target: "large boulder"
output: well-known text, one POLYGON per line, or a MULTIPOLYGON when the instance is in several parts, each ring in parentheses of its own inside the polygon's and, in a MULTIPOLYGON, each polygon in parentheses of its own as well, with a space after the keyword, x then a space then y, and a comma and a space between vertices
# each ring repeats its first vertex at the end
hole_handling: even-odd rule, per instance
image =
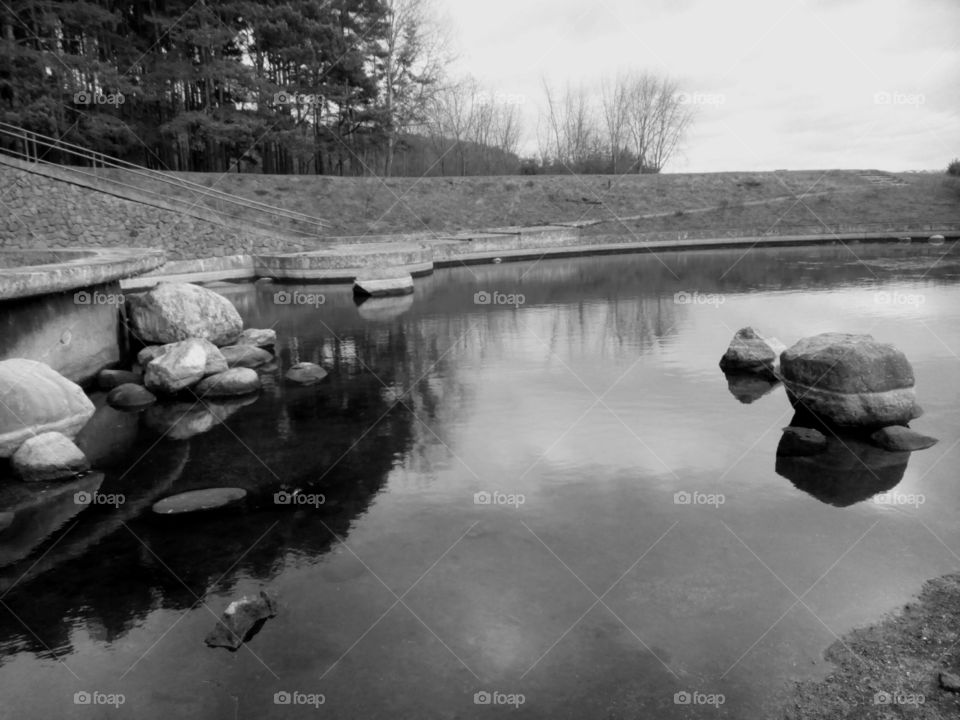
MULTIPOLYGON (((207 356, 203 375, 210 375, 225 371, 229 366, 226 358, 218 347, 206 339, 200 338, 190 338, 189 341, 199 343, 203 348, 207 356)), ((170 343, 168 344, 144 347, 138 354, 137 361, 140 366, 145 368, 155 359, 166 353, 169 349, 179 347, 181 343, 170 343)))
POLYGON ((236 367, 217 374, 206 377, 193 388, 193 392, 199 397, 224 397, 242 395, 258 391, 261 385, 259 376, 255 370, 241 367, 236 367))
POLYGON ((48 431, 56 431, 73 438, 94 413, 95 407, 80 387, 61 375, 44 363, 25 359, 9 359, 0 362, 0 457, 10 457, 25 440, 35 435, 48 431))
POLYGON ((22 480, 31 482, 57 480, 72 477, 89 469, 89 463, 81 450, 67 437, 59 432, 49 431, 34 436, 24 441, 13 455, 11 461, 13 469, 22 480))
POLYGON ((242 319, 233 304, 220 294, 196 285, 185 283, 161 283, 145 293, 129 296, 128 307, 131 329, 134 335, 144 342, 165 344, 193 338, 204 338, 218 345, 230 344, 239 336, 242 330, 242 319))
POLYGON ((893 346, 875 341, 871 335, 826 333, 801 340, 781 354, 780 375, 792 401, 818 417, 840 427, 866 428, 905 424, 923 413, 915 401, 913 369, 903 353, 893 346))
POLYGON ((726 373, 747 373, 756 374, 773 379, 777 368, 779 355, 786 349, 784 345, 774 338, 765 338, 751 327, 745 327, 736 332, 727 350, 720 360, 720 368, 726 373))
POLYGON ((169 394, 176 393, 197 383, 206 375, 207 363, 207 349, 199 340, 190 339, 184 341, 167 345, 164 352, 150 361, 145 370, 144 381, 146 388, 154 392, 169 394))

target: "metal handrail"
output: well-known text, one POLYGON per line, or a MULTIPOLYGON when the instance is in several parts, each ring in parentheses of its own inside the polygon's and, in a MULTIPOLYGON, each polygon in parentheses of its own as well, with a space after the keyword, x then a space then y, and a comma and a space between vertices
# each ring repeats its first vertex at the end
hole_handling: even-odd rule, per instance
MULTIPOLYGON (((203 197, 208 197, 248 209, 253 209, 271 217, 285 219, 311 226, 320 231, 330 226, 327 221, 306 214, 288 210, 204 186, 191 181, 137 165, 75 144, 18 127, 4 122, 0 122, 0 137, 12 138, 23 143, 23 150, 0 147, 0 151, 32 162, 53 165, 84 175, 149 194, 159 196, 169 202, 171 197, 145 188, 127 184, 115 179, 84 171, 75 166, 64 166, 44 160, 39 150, 40 146, 54 149, 88 161, 94 169, 98 167, 117 169, 181 188, 203 197)), ((244 223, 250 223, 251 219, 227 214, 226 216, 244 223)), ((318 233, 291 229, 298 234, 314 236, 318 233)), ((276 223, 267 223, 265 227, 276 231, 276 223)), ((200 204, 204 210, 216 210, 205 204, 200 204)), ((191 209, 199 204, 192 203, 191 209)))

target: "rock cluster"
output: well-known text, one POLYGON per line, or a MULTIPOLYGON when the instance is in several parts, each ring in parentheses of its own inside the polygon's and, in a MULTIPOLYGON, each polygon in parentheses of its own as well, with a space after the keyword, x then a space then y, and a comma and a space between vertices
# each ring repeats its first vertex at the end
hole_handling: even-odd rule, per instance
POLYGON ((748 328, 738 330, 719 364, 727 375, 729 389, 741 402, 750 403, 767 393, 777 381, 782 382, 796 414, 790 426, 785 427, 777 451, 777 472, 822 501, 841 506, 857 502, 894 487, 902 478, 910 452, 931 447, 938 440, 911 430, 907 423, 923 414, 916 400, 914 372, 904 353, 892 345, 879 342, 869 335, 826 333, 801 339, 788 349, 748 328))

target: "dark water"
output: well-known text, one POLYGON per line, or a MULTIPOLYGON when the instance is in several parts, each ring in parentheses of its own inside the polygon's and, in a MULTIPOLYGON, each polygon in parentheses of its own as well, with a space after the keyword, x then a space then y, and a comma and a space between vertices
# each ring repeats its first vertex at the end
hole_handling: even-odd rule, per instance
POLYGON ((357 309, 345 286, 286 287, 326 296, 323 305, 276 305, 272 286, 225 289, 250 326, 276 328, 280 372, 298 360, 322 363, 331 375, 318 387, 291 388, 269 371, 256 403, 193 410, 165 439, 135 416, 102 409, 82 437, 86 450, 108 468, 99 492, 125 495, 125 503, 77 510, 70 497, 21 511, 0 541, 0 717, 479 718, 500 712, 524 718, 773 717, 792 680, 825 673, 821 653, 837 636, 893 610, 934 576, 957 569, 960 534, 956 445, 960 436, 960 266, 951 246, 911 245, 618 256, 446 269, 419 281, 412 304, 357 309), (869 454, 822 468, 777 467, 775 447, 792 414, 782 387, 744 405, 733 396, 716 364, 735 330, 749 324, 788 343, 824 331, 867 332, 901 347, 912 361, 925 414, 913 427, 941 438, 939 445, 900 461, 869 454), (202 643, 230 600, 265 587, 279 596, 280 613, 235 654, 202 643), (173 492, 218 485, 241 486, 250 492, 247 507, 232 513, 177 519, 150 517, 149 503, 173 492), (124 694, 119 708, 73 704, 77 691, 124 694), (272 494, 296 489, 326 499, 318 505, 276 505, 272 494), (323 694, 323 706, 275 705, 275 692, 323 694), (674 704, 682 691, 724 695, 721 706, 674 704), (524 295, 521 305, 474 304, 480 291, 524 295), (519 709, 474 704, 483 690, 520 702, 519 709), (475 504, 475 492, 516 500, 513 505, 475 504), (698 493, 715 504, 677 504, 677 492, 698 493), (885 503, 865 499, 895 484, 885 503), (690 292, 693 303, 676 303, 677 292, 690 292))

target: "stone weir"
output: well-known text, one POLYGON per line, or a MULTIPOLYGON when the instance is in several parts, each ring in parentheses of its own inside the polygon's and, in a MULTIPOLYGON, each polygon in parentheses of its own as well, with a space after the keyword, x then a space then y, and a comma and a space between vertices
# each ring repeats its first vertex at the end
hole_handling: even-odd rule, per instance
POLYGON ((154 270, 165 263, 163 251, 143 248, 113 248, 108 250, 76 249, 0 251, 0 359, 19 358, 41 361, 69 379, 82 384, 90 381, 100 369, 118 361, 120 357, 120 310, 124 300, 120 286, 121 280, 154 270))

